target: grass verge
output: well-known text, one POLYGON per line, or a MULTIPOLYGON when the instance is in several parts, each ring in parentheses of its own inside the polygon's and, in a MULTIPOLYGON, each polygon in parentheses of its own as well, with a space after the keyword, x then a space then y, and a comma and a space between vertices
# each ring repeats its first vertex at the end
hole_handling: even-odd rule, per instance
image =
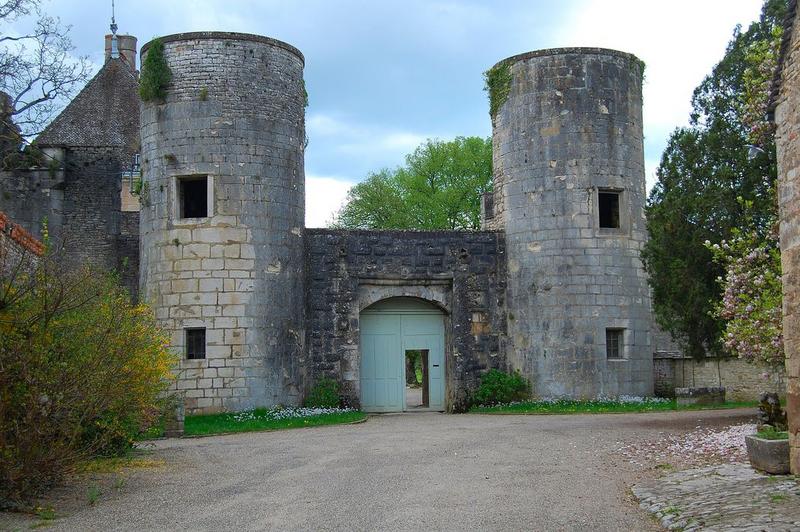
POLYGON ((593 413, 635 413, 650 412, 742 408, 759 406, 757 402, 727 402, 722 405, 678 405, 675 400, 666 401, 660 400, 646 400, 639 402, 623 402, 611 400, 582 401, 578 400, 561 399, 552 401, 531 401, 502 405, 472 407, 469 412, 488 414, 570 414, 593 413))
POLYGON ((757 436, 763 439, 770 440, 788 440, 788 431, 763 430, 756 433, 756 437, 757 436))
POLYGON ((240 432, 267 431, 341 424, 362 421, 367 415, 359 411, 344 411, 292 417, 274 417, 275 411, 258 409, 254 411, 235 413, 228 413, 186 416, 184 430, 185 436, 197 436, 240 432))

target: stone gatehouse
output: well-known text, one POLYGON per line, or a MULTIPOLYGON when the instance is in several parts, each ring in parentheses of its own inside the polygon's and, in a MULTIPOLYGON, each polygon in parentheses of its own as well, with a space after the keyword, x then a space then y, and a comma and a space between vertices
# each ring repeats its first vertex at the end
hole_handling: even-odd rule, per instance
MULTIPOLYGON (((321 377, 338 381, 345 403, 371 411, 400 411, 413 407, 452 411, 465 409, 481 375, 489 369, 518 370, 531 380, 535 393, 546 396, 650 395, 653 391, 650 299, 639 252, 646 238, 643 209, 645 200, 641 97, 642 63, 630 54, 591 47, 544 50, 507 58, 495 66, 508 74, 508 94, 493 118, 494 192, 483 200, 484 231, 354 231, 305 228, 305 115, 304 56, 294 47, 264 36, 199 31, 163 37, 165 59, 173 74, 163 102, 138 102, 134 85, 136 54, 128 36, 122 55, 108 49, 106 65, 86 88, 43 135, 47 147, 62 163, 36 191, 24 190, 18 176, 0 175, 0 184, 17 187, 0 198, 0 210, 17 211, 22 193, 41 215, 53 211, 55 199, 107 176, 87 224, 105 231, 104 244, 90 249, 93 261, 109 266, 137 257, 140 297, 150 303, 181 357, 176 388, 183 394, 188 412, 205 412, 297 403, 321 377), (423 359, 423 400, 411 406, 406 397, 406 356, 411 351, 423 359), (138 117, 134 134, 127 129, 89 136, 93 115, 84 102, 93 102, 111 121, 138 117), (142 175, 140 202, 131 202, 132 176, 142 175), (103 154, 97 165, 82 162, 86 154, 103 154), (131 251, 130 233, 138 234, 138 250, 131 251), (135 224, 129 213, 139 210, 135 224)), ((58 202, 62 234, 73 232, 81 218, 58 202)))

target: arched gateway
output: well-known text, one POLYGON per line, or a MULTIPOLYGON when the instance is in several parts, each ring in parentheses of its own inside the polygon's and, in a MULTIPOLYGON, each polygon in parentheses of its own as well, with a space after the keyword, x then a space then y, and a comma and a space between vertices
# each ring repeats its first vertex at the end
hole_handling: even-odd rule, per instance
POLYGON ((437 307, 417 298, 397 297, 380 301, 364 309, 360 316, 360 385, 362 410, 369 412, 398 412, 410 410, 422 410, 443 411, 445 407, 444 313, 437 307), (407 387, 407 383, 419 380, 419 388, 407 387), (413 371, 415 376, 406 374, 413 371))

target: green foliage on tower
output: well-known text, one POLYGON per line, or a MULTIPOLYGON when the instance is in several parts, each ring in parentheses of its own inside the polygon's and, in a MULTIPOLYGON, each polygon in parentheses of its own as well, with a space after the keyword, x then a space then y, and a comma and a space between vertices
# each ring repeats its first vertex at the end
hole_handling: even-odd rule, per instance
POLYGON ((490 107, 490 115, 493 121, 498 111, 507 100, 511 89, 511 83, 513 78, 510 63, 502 62, 487 70, 484 74, 484 91, 488 92, 490 107))
POLYGON ((706 242, 712 245, 731 238, 735 229, 745 227, 765 237, 776 214, 775 182, 777 176, 773 126, 765 120, 770 82, 775 67, 786 9, 785 0, 766 0, 760 18, 745 31, 737 27, 722 59, 693 93, 690 126, 677 129, 671 136, 657 172, 658 181, 650 194, 646 210, 649 239, 642 254, 652 290, 653 306, 658 324, 673 335, 685 352, 696 358, 725 352, 721 337, 725 322, 714 310, 721 298, 721 288, 716 279, 724 274, 722 265, 714 261, 706 242), (742 201, 752 206, 746 217, 742 201))
POLYGON ((171 78, 171 72, 167 64, 164 52, 164 46, 163 41, 159 38, 155 38, 150 44, 141 71, 139 92, 140 96, 143 101, 162 101, 166 95, 166 90, 171 78))

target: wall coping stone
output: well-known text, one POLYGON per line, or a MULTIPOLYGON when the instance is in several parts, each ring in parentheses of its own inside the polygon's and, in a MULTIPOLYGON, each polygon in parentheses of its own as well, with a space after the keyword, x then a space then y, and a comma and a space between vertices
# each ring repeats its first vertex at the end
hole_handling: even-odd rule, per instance
MULTIPOLYGON (((193 40, 231 40, 257 42, 271 45, 288 51, 296 56, 305 64, 304 56, 300 50, 289 44, 273 38, 255 34, 232 32, 208 31, 202 31, 198 32, 186 32, 167 35, 160 37, 161 41, 164 43, 193 40)), ((142 45, 140 52, 140 57, 144 55, 154 39, 142 45)))
POLYGON ((495 230, 418 230, 409 229, 407 230, 387 229, 338 229, 316 228, 304 228, 305 233, 309 235, 340 235, 345 236, 349 235, 364 236, 376 235, 377 236, 387 235, 395 237, 410 236, 410 237, 421 236, 431 236, 429 237, 460 235, 503 235, 503 231, 495 230))
POLYGON ((633 54, 617 50, 595 47, 563 47, 561 48, 554 48, 544 49, 526 52, 508 57, 496 63, 492 68, 498 67, 503 64, 512 64, 534 58, 561 55, 601 55, 619 57, 641 63, 641 60, 633 54))

